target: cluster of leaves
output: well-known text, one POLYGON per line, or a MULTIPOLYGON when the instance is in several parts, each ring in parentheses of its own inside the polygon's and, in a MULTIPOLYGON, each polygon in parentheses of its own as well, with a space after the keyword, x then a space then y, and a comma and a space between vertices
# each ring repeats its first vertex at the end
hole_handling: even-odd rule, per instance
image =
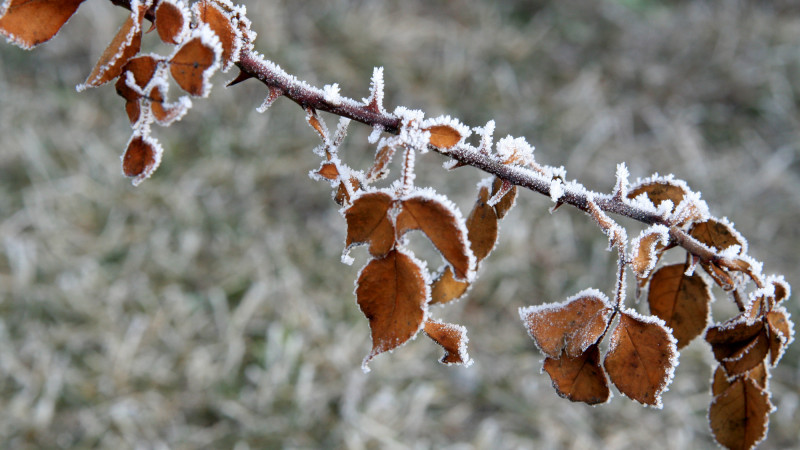
MULTIPOLYGON (((116 92, 122 97, 134 132, 122 158, 122 172, 137 184, 150 176, 160 163, 163 148, 149 135, 152 123, 166 126, 180 119, 192 104, 190 98, 209 95, 211 74, 237 66, 241 72, 229 85, 256 78, 269 88, 261 112, 278 98, 285 95, 304 109, 308 123, 322 141, 315 151, 322 161, 310 177, 329 183, 347 226, 343 262, 352 263, 349 253, 355 246, 366 245, 369 258, 357 277, 354 295, 371 328, 372 347, 363 362, 364 371, 374 356, 397 348, 422 332, 445 350, 441 363, 470 365, 465 327, 432 318, 431 305, 445 305, 465 296, 480 266, 496 245, 500 221, 514 205, 519 185, 549 196, 556 206, 569 204, 586 212, 609 237, 609 248, 618 252, 617 275, 613 301, 597 289, 586 289, 562 302, 520 308, 520 317, 544 357, 543 370, 548 373, 558 394, 573 401, 597 404, 610 400, 609 382, 626 396, 645 405, 660 407, 678 361, 679 350, 703 333, 718 364, 713 377, 709 423, 718 442, 729 448, 752 448, 766 435, 771 404, 768 383, 769 373, 793 339, 793 325, 782 303, 790 296, 790 287, 781 276, 762 274, 762 264, 747 254, 747 243, 729 221, 709 215, 707 204, 681 180, 657 175, 629 184, 626 166, 618 165, 616 185, 610 194, 593 193, 576 181, 567 181, 565 169, 538 164, 526 139, 509 136, 493 142, 494 122, 471 129, 450 116, 426 119, 423 112, 397 107, 391 114, 383 108, 383 70, 375 69, 369 97, 358 101, 341 96, 336 84, 317 89, 294 77, 253 51, 254 36, 245 9, 226 0, 199 0, 190 5, 182 0, 110 0, 130 10, 130 14, 79 90, 116 80, 116 92), (446 196, 415 184, 415 156, 432 150, 449 157, 446 170, 470 165, 493 174, 477 185, 477 200, 466 218, 446 196), (375 146, 375 162, 366 170, 355 170, 340 158, 339 150, 352 118, 375 127, 368 141, 375 146), (409 247, 409 231, 419 230, 439 252, 443 265, 432 273, 409 247), (739 308, 738 315, 718 323, 711 319, 712 284, 716 284, 739 308), (145 19, 163 43, 175 47, 170 55, 140 54, 145 19), (650 316, 625 307, 627 271, 636 277, 637 295, 646 292, 650 316), (634 240, 606 212, 621 214, 649 225, 634 240), (685 263, 659 265, 664 253, 679 247, 686 252, 685 263), (390 165, 398 151, 403 155, 400 173, 391 183, 379 183, 390 175, 390 165), (334 133, 330 132, 319 110, 342 116, 334 133), (187 94, 170 103, 167 94, 172 82, 187 94)), ((84 1, 6 0, 0 7, 0 32, 11 42, 28 49, 52 38, 84 1)))

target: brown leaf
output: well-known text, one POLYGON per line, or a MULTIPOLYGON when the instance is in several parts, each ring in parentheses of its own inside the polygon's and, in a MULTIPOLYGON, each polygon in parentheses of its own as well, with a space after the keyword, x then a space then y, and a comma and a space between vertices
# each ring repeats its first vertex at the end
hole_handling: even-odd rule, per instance
POLYGON ((631 268, 636 276, 640 286, 644 286, 661 256, 666 248, 664 242, 669 240, 668 231, 665 226, 648 228, 637 238, 634 241, 632 253, 631 268))
POLYGON ((568 357, 577 358, 582 354, 602 336, 608 324, 612 308, 603 294, 594 290, 584 290, 564 302, 532 306, 525 308, 520 308, 520 316, 525 324, 529 334, 543 353, 552 358, 560 358, 563 350, 568 357))
POLYGON ((729 376, 735 376, 750 370, 763 361, 769 351, 769 342, 763 321, 747 322, 740 315, 722 324, 712 327, 707 330, 705 338, 711 345, 716 360, 721 363, 729 376))
POLYGON ((327 127, 320 120, 316 113, 312 108, 307 109, 307 114, 306 119, 309 124, 319 135, 324 142, 326 142, 328 138, 327 127))
POLYGON ((142 31, 141 24, 147 7, 141 5, 138 12, 132 12, 109 45, 99 59, 94 68, 83 84, 78 86, 79 91, 91 87, 96 87, 106 83, 117 77, 121 74, 126 63, 140 51, 142 31))
POLYGON ((694 224, 690 230, 691 236, 706 245, 715 248, 720 251, 724 250, 732 245, 740 245, 740 254, 744 253, 747 249, 745 240, 742 237, 731 225, 714 219, 710 219, 694 224))
POLYGON ((431 135, 430 140, 430 144, 441 149, 449 149, 453 147, 461 141, 462 135, 453 127, 446 125, 436 125, 422 130, 425 131, 429 131, 431 135))
POLYGON ((712 431, 718 443, 730 449, 741 450, 754 448, 766 435, 768 424, 768 417, 773 408, 767 392, 760 388, 754 380, 746 377, 741 377, 732 382, 730 386, 714 398, 709 409, 709 420, 712 431))
POLYGON ((227 70, 234 62, 238 60, 241 41, 239 37, 240 33, 238 29, 238 24, 234 24, 231 16, 229 12, 225 11, 215 2, 208 0, 201 0, 193 5, 193 10, 198 21, 202 23, 208 24, 211 29, 217 36, 222 46, 222 51, 221 58, 223 71, 227 70))
POLYGON ((401 236, 410 230, 420 230, 428 237, 444 258, 452 267, 456 280, 469 281, 473 280, 476 262, 475 258, 469 246, 466 227, 462 218, 456 207, 445 197, 438 195, 426 193, 408 196, 402 200, 402 208, 396 219, 397 235, 401 236))
POLYGON ((142 96, 127 84, 128 79, 127 75, 128 71, 132 74, 134 82, 141 92, 154 76, 158 67, 159 60, 152 56, 140 56, 131 59, 125 65, 115 85, 116 92, 127 101, 125 107, 131 124, 136 123, 139 119, 141 110, 139 101, 142 96))
POLYGON ((467 347, 468 339, 466 334, 466 330, 463 326, 432 320, 427 320, 424 325, 424 333, 433 340, 445 350, 445 354, 439 361, 444 364, 457 364, 469 366, 473 363, 467 352, 467 347))
POLYGON ((498 219, 494 208, 487 204, 489 197, 489 191, 488 187, 484 186, 479 189, 478 198, 466 222, 468 233, 468 238, 473 252, 478 262, 484 259, 493 249, 498 237, 498 219))
POLYGON ((783 307, 779 307, 769 312, 765 316, 769 329, 770 362, 774 367, 780 359, 786 347, 793 341, 794 337, 793 323, 789 320, 787 311, 783 307))
POLYGON ((648 301, 651 314, 661 318, 673 331, 673 335, 677 340, 677 346, 679 350, 705 330, 709 317, 709 303, 711 299, 711 290, 703 278, 696 274, 685 276, 686 264, 675 264, 662 267, 653 275, 649 286, 648 301))
POLYGON ((194 96, 206 96, 211 88, 208 79, 216 68, 216 64, 219 59, 218 48, 203 30, 208 30, 207 26, 196 29, 193 37, 183 43, 170 60, 170 71, 177 84, 185 91, 194 96))
POLYGON ((775 304, 780 303, 784 300, 789 297, 790 287, 788 283, 781 277, 771 280, 774 287, 775 304))
POLYGON ((338 179, 340 175, 338 170, 335 164, 331 163, 323 163, 320 168, 316 173, 322 177, 328 180, 334 181, 338 179))
POLYGON ((380 257, 387 254, 395 245, 395 231, 389 216, 389 210, 393 205, 394 199, 388 194, 384 192, 372 192, 359 196, 345 212, 345 217, 347 224, 346 248, 349 249, 356 245, 363 244, 369 244, 369 251, 373 256, 380 257))
POLYGON ((468 282, 455 280, 452 270, 450 266, 445 266, 437 279, 432 283, 431 290, 431 304, 444 304, 462 297, 466 292, 470 285, 468 282))
POLYGON ((84 0, 10 0, 6 5, 5 13, 0 17, 0 33, 14 44, 26 49, 30 49, 35 46, 47 41, 53 37, 75 12, 84 0))
POLYGON ((730 387, 733 380, 737 378, 746 377, 752 379, 760 388, 765 389, 769 378, 769 373, 766 366, 763 362, 741 375, 735 377, 729 378, 724 368, 720 365, 716 367, 712 381, 712 396, 716 397, 722 393, 730 387))
POLYGON ((680 184, 664 179, 656 181, 649 181, 633 187, 628 191, 627 198, 633 199, 644 193, 653 204, 658 207, 660 203, 666 200, 671 200, 673 204, 673 209, 678 206, 687 193, 685 187, 680 184))
MULTIPOLYGON (((494 206, 498 219, 502 219, 514 205, 517 194, 517 187, 511 184, 507 191, 502 197, 494 206)), ((491 196, 492 197, 496 196, 506 184, 503 180, 496 178, 493 182, 491 196)))
POLYGON ((598 347, 595 343, 589 347, 585 352, 576 357, 571 357, 563 353, 560 358, 555 359, 550 357, 545 359, 543 368, 550 376, 553 385, 559 396, 566 398, 574 402, 582 402, 592 405, 607 402, 611 396, 605 372, 600 365, 600 355, 598 347))
MULTIPOLYGON (((340 182, 336 192, 334 195, 334 201, 341 206, 349 205, 351 201, 350 194, 344 181, 340 182)), ((359 180, 354 177, 350 177, 349 182, 350 186, 353 192, 358 192, 361 188, 359 180)))
POLYGON ((169 44, 178 44, 181 42, 188 31, 189 21, 189 12, 183 3, 177 3, 173 0, 161 0, 158 4, 155 13, 155 24, 159 36, 162 41, 169 44))
POLYGON ((372 259, 364 268, 359 275, 355 292, 360 309, 369 320, 373 345, 371 351, 364 360, 362 367, 366 370, 368 362, 376 355, 393 349, 403 344, 416 335, 422 327, 426 315, 429 293, 421 265, 418 261, 399 250, 393 250, 384 257, 372 259))
POLYGON ((665 327, 652 317, 648 318, 639 315, 632 311, 621 313, 619 323, 613 331, 609 348, 605 358, 604 365, 611 381, 624 395, 643 404, 661 407, 661 395, 671 381, 677 361, 676 341, 665 327))
POLYGON ((132 182, 137 185, 150 176, 160 164, 162 152, 161 146, 152 138, 145 136, 134 134, 129 142, 125 153, 122 159, 122 169, 125 176, 134 178, 132 182))
POLYGON ((385 178, 389 172, 387 168, 391 161, 396 151, 396 147, 387 144, 386 146, 382 147, 376 152, 374 164, 370 169, 366 177, 369 182, 373 182, 385 178))

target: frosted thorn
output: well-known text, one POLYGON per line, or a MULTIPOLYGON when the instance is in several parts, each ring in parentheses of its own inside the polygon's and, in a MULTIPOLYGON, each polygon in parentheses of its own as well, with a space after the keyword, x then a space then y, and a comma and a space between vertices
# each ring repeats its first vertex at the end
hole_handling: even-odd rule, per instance
POLYGON ((284 94, 280 89, 269 86, 269 94, 260 107, 256 108, 258 112, 261 113, 265 112, 277 98, 284 94))
POLYGON ((559 200, 559 201, 555 202, 557 203, 549 209, 550 214, 552 214, 553 213, 563 205, 564 205, 564 202, 559 200))
POLYGON ((493 197, 488 200, 487 205, 494 206, 501 201, 504 196, 511 190, 513 186, 510 182, 506 180, 502 180, 502 185, 498 191, 493 197))
POLYGON ((616 184, 613 191, 613 195, 615 199, 620 201, 627 196, 629 183, 628 179, 629 175, 629 172, 624 162, 617 165, 616 176, 616 184))
POLYGON ((229 82, 226 86, 226 87, 230 87, 254 77, 250 74, 243 71, 240 71, 236 78, 229 82))
POLYGON ((375 67, 371 81, 370 94, 369 98, 364 100, 367 109, 377 114, 385 114, 386 112, 383 107, 384 90, 383 67, 375 67))
POLYGON ((468 165, 460 161, 456 160, 452 159, 454 160, 445 161, 447 162, 443 163, 443 168, 448 171, 463 167, 468 165))

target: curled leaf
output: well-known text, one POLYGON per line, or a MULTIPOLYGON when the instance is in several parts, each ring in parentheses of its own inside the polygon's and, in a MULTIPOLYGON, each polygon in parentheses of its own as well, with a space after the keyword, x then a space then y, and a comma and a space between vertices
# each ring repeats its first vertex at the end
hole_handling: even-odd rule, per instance
POLYGON ((632 241, 631 248, 631 268, 642 286, 645 283, 669 242, 669 229, 662 225, 654 225, 642 231, 640 235, 632 241))
POLYGON ((133 178, 132 183, 136 186, 151 175, 160 164, 163 150, 157 141, 148 136, 135 133, 132 137, 122 158, 122 169, 125 176, 133 178))
POLYGON ((685 183, 669 178, 656 176, 650 179, 644 180, 628 189, 627 198, 634 199, 644 193, 656 208, 663 202, 668 200, 672 202, 673 209, 680 204, 684 197, 688 193, 688 189, 685 183))
POLYGON ((563 353, 559 358, 546 357, 543 368, 550 376, 553 385, 559 396, 575 402, 582 402, 592 405, 604 403, 610 399, 610 392, 606 375, 600 364, 600 353, 597 345, 593 344, 581 354, 575 357, 571 357, 563 353))
POLYGON ((155 24, 159 36, 163 42, 170 44, 180 44, 188 34, 190 21, 190 13, 185 3, 181 0, 161 0, 158 5, 155 11, 155 24))
POLYGON ((35 46, 50 40, 70 18, 85 0, 6 0, 5 4, 0 6, 0 33, 10 42, 24 49, 30 49, 35 46))
POLYGON ((706 341, 711 345, 715 358, 725 369, 729 376, 733 376, 741 374, 755 367, 763 361, 770 349, 768 335, 763 321, 748 321, 744 316, 738 316, 726 322, 708 329, 705 336, 706 341))
POLYGON ((626 396, 643 404, 661 408, 661 395, 671 382, 677 362, 676 342, 661 320, 654 317, 644 317, 632 311, 621 313, 619 323, 612 333, 610 345, 604 361, 604 366, 612 383, 626 396))
POLYGON ((225 10, 215 2, 210 0, 200 0, 193 5, 193 9, 196 19, 201 23, 207 24, 218 38, 222 48, 221 57, 222 70, 227 71, 238 59, 242 44, 242 40, 241 31, 238 26, 238 22, 230 12, 225 10))
POLYGON ((584 353, 590 346, 595 344, 605 331, 613 309, 604 294, 591 288, 580 292, 564 302, 532 306, 525 308, 520 308, 519 313, 531 337, 542 352, 549 357, 556 359, 560 357, 563 350, 570 357, 575 358, 584 353))
POLYGON ((661 267, 653 276, 649 285, 648 302, 651 313, 665 321, 666 325, 672 329, 677 342, 678 349, 682 348, 706 329, 709 317, 709 303, 711 299, 711 290, 703 278, 696 274, 689 276, 685 275, 686 267, 683 263, 661 267))
POLYGON ((403 344, 416 335, 422 327, 427 315, 427 306, 429 291, 421 263, 401 250, 393 250, 384 257, 372 259, 362 270, 357 280, 355 293, 359 307, 369 321, 373 345, 371 351, 364 359, 362 367, 366 372, 370 360, 379 354, 393 349, 403 344))
POLYGON ((439 360, 443 364, 453 364, 469 366, 473 363, 468 354, 467 349, 468 340, 465 327, 433 320, 428 320, 424 325, 424 333, 445 350, 445 355, 439 360))
POLYGON ((769 340, 770 362, 773 366, 777 364, 786 348, 794 339, 794 333, 793 324, 789 319, 789 314, 783 307, 779 307, 767 313, 765 317, 769 330, 769 340))

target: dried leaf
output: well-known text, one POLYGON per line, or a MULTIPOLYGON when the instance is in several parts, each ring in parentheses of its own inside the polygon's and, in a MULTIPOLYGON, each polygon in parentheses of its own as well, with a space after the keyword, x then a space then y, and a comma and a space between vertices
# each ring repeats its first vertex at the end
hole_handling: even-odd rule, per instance
POLYGON ((153 139, 148 136, 134 134, 129 142, 125 153, 122 158, 122 169, 125 176, 133 178, 132 183, 136 186, 153 173, 160 163, 163 151, 160 145, 153 139))
POLYGON ((130 59, 123 67, 122 72, 115 85, 116 93, 126 100, 126 111, 132 124, 136 123, 139 119, 141 110, 139 101, 142 97, 142 93, 145 87, 155 76, 159 60, 152 56, 141 56, 130 59), (133 83, 136 87, 136 90, 128 85, 128 72, 133 78, 133 83))
POLYGON ((431 304, 443 304, 461 298, 467 291, 470 285, 468 282, 455 280, 452 270, 450 266, 445 266, 443 270, 432 284, 431 289, 431 304))
POLYGON ((436 125, 429 128, 423 129, 423 131, 429 131, 431 135, 430 140, 430 144, 437 148, 446 150, 451 148, 458 144, 461 140, 462 136, 459 131, 452 127, 447 125, 436 125))
POLYGON ((196 29, 192 37, 184 42, 170 59, 170 71, 177 84, 185 91, 194 96, 206 96, 211 89, 208 80, 216 69, 219 59, 220 49, 215 37, 210 35, 207 26, 196 29))
POLYGON ((709 409, 709 416, 710 426, 717 442, 730 449, 741 450, 754 448, 766 435, 768 423, 768 417, 773 408, 767 392, 760 388, 754 380, 746 377, 741 377, 732 382, 730 386, 714 398, 709 409))
POLYGON ((475 258, 469 246, 466 227, 458 209, 445 197, 429 193, 422 193, 418 193, 402 199, 402 208, 396 219, 397 235, 401 236, 410 230, 420 230, 427 236, 442 255, 445 260, 452 266, 456 280, 473 281, 476 262, 475 258))
POLYGON ((106 83, 117 77, 121 74, 126 63, 140 51, 142 31, 141 23, 147 8, 140 4, 138 12, 132 12, 109 45, 103 53, 85 82, 76 88, 80 91, 92 87, 96 87, 106 83))
POLYGON ((763 321, 749 322, 739 315, 737 317, 707 330, 705 338, 711 345, 716 360, 722 364, 728 375, 733 376, 738 375, 750 370, 763 361, 769 351, 769 342, 763 321))
MULTIPOLYGON (((517 187, 513 185, 510 185, 500 199, 494 206, 498 219, 502 219, 514 205, 517 194, 517 187)), ((506 182, 496 177, 492 185, 491 198, 495 197, 505 186, 506 182)))
POLYGON ((28 49, 47 41, 53 37, 75 12, 84 0, 8 0, 5 6, 5 11, 0 18, 0 33, 10 42, 24 49, 28 49))
POLYGON ((645 230, 632 242, 631 261, 631 268, 636 276, 640 286, 644 286, 669 242, 669 229, 662 225, 654 225, 645 230))
POLYGON ((556 303, 520 308, 520 316, 525 324, 529 334, 543 353, 552 358, 560 358, 563 350, 568 357, 577 358, 598 341, 606 330, 612 309, 606 297, 598 291, 592 290, 585 290, 561 303, 556 303))
POLYGON ((158 5, 155 11, 155 24, 159 36, 162 41, 169 44, 180 44, 189 32, 189 12, 184 2, 177 2, 174 0, 161 0, 158 5))
POLYGON ((694 224, 690 230, 691 236, 706 245, 715 248, 720 252, 733 245, 740 245, 740 254, 744 253, 747 249, 745 240, 730 224, 713 219, 708 220, 694 224))
POLYGON ((238 23, 234 23, 233 18, 229 12, 224 10, 214 2, 209 0, 201 0, 193 5, 193 10, 198 21, 207 24, 216 35, 221 43, 222 49, 221 59, 222 63, 222 70, 227 71, 239 57, 238 53, 241 48, 241 32, 238 28, 238 23))
POLYGON ((624 395, 645 405, 661 407, 661 396, 671 381, 677 361, 676 341, 660 320, 653 317, 644 317, 632 311, 621 313, 619 323, 613 331, 609 348, 605 358, 604 365, 611 381, 624 395))
POLYGON ((789 319, 789 314, 783 307, 779 307, 769 312, 765 316, 769 329, 770 362, 774 367, 782 356, 785 349, 794 339, 793 323, 789 319))
POLYGON ((320 168, 316 173, 320 176, 328 180, 334 181, 338 179, 340 175, 338 169, 335 164, 331 163, 323 163, 320 168))
POLYGON ((494 249, 498 236, 498 221, 495 209, 487 204, 489 197, 489 191, 488 187, 484 186, 479 189, 478 198, 466 222, 468 233, 468 238, 473 252, 478 262, 482 260, 494 249))
POLYGON ((735 377, 729 378, 724 368, 720 365, 716 367, 712 381, 712 396, 716 397, 721 394, 730 387, 732 382, 737 378, 746 377, 752 379, 760 388, 765 389, 769 378, 769 373, 766 366, 763 362, 744 374, 735 377))
POLYGON ((363 244, 369 244, 369 251, 373 256, 380 257, 387 254, 395 245, 395 231, 389 216, 389 210, 393 205, 394 199, 388 194, 384 192, 374 192, 360 195, 345 212, 345 217, 347 224, 346 251, 356 245, 363 244))
POLYGON ((373 182, 385 178, 389 172, 387 168, 391 161, 396 151, 396 147, 391 145, 385 145, 376 152, 374 164, 370 169, 366 177, 369 182, 373 182))
POLYGON ((424 325, 424 333, 433 340, 445 350, 445 355, 439 360, 443 364, 456 364, 469 366, 473 363, 467 352, 467 346, 468 340, 465 327, 433 320, 428 320, 424 325))
POLYGON ((359 275, 355 292, 360 309, 369 320, 373 345, 371 351, 364 360, 362 367, 366 370, 368 362, 376 355, 393 349, 403 344, 416 335, 422 327, 426 317, 429 293, 422 267, 420 262, 400 250, 393 250, 384 257, 372 259, 364 268, 359 275))
POLYGON ((563 353, 558 359, 547 357, 544 362, 543 369, 549 374, 553 385, 559 396, 566 398, 574 402, 582 402, 592 405, 604 403, 610 399, 610 392, 606 375, 600 364, 600 354, 597 344, 590 346, 585 352, 575 357, 571 357, 563 353))
POLYGON ((647 197, 656 207, 665 200, 670 200, 673 204, 673 208, 680 204, 687 192, 684 185, 665 179, 659 179, 661 180, 649 181, 634 187, 628 191, 627 198, 633 199, 644 193, 647 197))
POLYGON ((648 301, 651 314, 661 318, 673 331, 673 335, 677 340, 678 349, 682 348, 706 329, 709 317, 709 303, 711 299, 711 293, 710 288, 702 277, 696 274, 685 276, 686 264, 675 264, 660 268, 653 276, 649 286, 648 301))

